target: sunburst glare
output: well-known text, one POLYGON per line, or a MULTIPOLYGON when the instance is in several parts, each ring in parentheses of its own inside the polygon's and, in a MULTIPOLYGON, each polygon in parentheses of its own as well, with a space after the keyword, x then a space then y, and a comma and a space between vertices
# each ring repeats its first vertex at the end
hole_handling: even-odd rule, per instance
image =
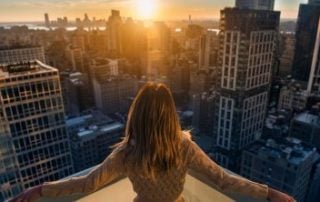
POLYGON ((145 19, 149 19, 153 18, 156 10, 157 5, 156 0, 136 0, 136 4, 137 16, 140 18, 145 19))

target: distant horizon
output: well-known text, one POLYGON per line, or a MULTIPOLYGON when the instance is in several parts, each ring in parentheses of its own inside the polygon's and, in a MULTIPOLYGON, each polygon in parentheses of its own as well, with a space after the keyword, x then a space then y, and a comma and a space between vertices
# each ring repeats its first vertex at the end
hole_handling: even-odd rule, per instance
MULTIPOLYGON (((11 24, 15 23, 19 24, 26 23, 44 23, 44 20, 36 20, 34 21, 0 21, 0 24, 11 24)), ((188 18, 182 18, 180 19, 162 20, 141 20, 144 21, 152 21, 157 22, 155 21, 171 22, 175 22, 188 21, 188 18)), ((221 19, 217 18, 192 18, 193 21, 218 21, 221 19)), ((298 19, 296 18, 281 18, 280 21, 295 21, 298 19)), ((68 22, 76 23, 75 22, 77 21, 73 20, 69 20, 68 18, 68 22)), ((139 20, 139 19, 131 18, 134 20, 140 21, 139 20)), ((129 18, 131 17, 127 17, 123 16, 123 18, 129 18)), ((107 20, 107 18, 104 19, 107 20)))
MULTIPOLYGON (((234 7, 235 3, 235 0, 226 0, 222 1, 214 0, 48 0, 44 1, 36 0, 26 0, 22 1, 16 0, 1 0, 0 15, 1 22, 39 22, 44 21, 44 13, 48 13, 51 21, 55 20, 59 17, 67 16, 72 21, 79 17, 83 19, 84 12, 88 14, 89 18, 96 17, 96 19, 106 19, 109 17, 111 9, 120 10, 122 16, 126 16, 138 20, 169 21, 174 21, 187 19, 188 15, 192 15, 194 19, 219 19, 220 14, 220 10, 226 7, 234 7)), ((298 15, 299 4, 303 3, 307 3, 308 0, 275 0, 275 11, 281 11, 281 19, 296 19, 298 15)))

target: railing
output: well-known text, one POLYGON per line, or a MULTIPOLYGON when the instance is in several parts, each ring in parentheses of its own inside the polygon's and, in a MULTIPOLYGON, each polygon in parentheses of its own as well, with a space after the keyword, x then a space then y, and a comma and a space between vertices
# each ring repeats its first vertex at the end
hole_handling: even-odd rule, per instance
MULTIPOLYGON (((237 195, 231 195, 223 193, 217 189, 214 185, 205 178, 202 174, 190 171, 186 178, 185 189, 184 187, 183 195, 186 202, 231 202, 235 201, 246 202, 264 202, 260 200, 255 200, 251 198, 237 195)), ((131 183, 128 178, 124 178, 106 186, 98 191, 88 195, 81 194, 73 195, 68 197, 50 198, 42 198, 39 202, 68 202, 72 201, 87 202, 132 202, 136 195, 133 190, 131 183)))

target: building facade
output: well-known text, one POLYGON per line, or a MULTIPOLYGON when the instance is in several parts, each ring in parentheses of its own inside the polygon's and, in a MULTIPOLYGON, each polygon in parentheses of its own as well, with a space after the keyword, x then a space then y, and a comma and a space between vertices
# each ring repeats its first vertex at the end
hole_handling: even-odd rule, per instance
POLYGON ((43 47, 20 47, 14 48, 16 47, 10 47, 12 48, 5 49, 1 49, 0 52, 0 64, 9 64, 22 62, 34 60, 38 60, 44 63, 46 63, 43 47))
POLYGON ((114 55, 115 56, 119 56, 122 52, 122 47, 121 36, 122 30, 122 20, 120 15, 120 11, 114 10, 112 10, 111 15, 109 18, 107 25, 107 36, 108 38, 107 43, 108 51, 114 55))
POLYGON ((311 69, 308 86, 308 93, 309 91, 312 95, 319 96, 320 96, 320 18, 319 16, 319 21, 317 35, 315 43, 313 56, 311 69))
POLYGON ((132 98, 137 91, 137 79, 131 76, 125 75, 115 77, 111 77, 104 79, 93 79, 93 89, 95 102, 95 106, 106 114, 109 114, 119 112, 128 112, 129 107, 131 103, 132 98))
POLYGON ((193 95, 192 100, 192 111, 193 109, 192 125, 193 129, 194 129, 201 134, 205 134, 206 135, 211 133, 213 129, 214 118, 213 113, 214 115, 214 109, 215 95, 204 92, 205 93, 201 93, 193 95))
POLYGON ((70 72, 64 71, 66 72, 60 72, 61 87, 63 98, 66 116, 71 117, 78 116, 81 112, 94 106, 94 103, 93 94, 88 76, 88 75, 78 72, 70 72))
POLYGON ((59 79, 59 75, 57 70, 38 61, 11 65, 1 65, 0 68, 0 139, 0 162, 2 166, 0 170, 0 201, 14 196, 25 189, 49 181, 57 180, 65 177, 73 173, 69 141, 65 127, 64 110, 59 79))
POLYGON ((99 164, 111 153, 112 149, 111 147, 120 141, 120 137, 124 136, 123 135, 124 129, 124 124, 117 122, 97 111, 92 111, 91 113, 69 119, 66 122, 67 129, 71 140, 71 145, 72 157, 75 171, 79 172, 99 164))
POLYGON ((239 8, 248 9, 265 10, 273 10, 274 8, 274 0, 236 0, 236 7, 239 8))
POLYGON ((307 112, 306 112, 299 114, 293 118, 290 129, 290 136, 301 139, 302 140, 320 149, 320 114, 319 112, 313 113, 307 112))
POLYGON ((199 69, 213 69, 218 66, 218 62, 219 40, 218 33, 214 31, 207 31, 207 33, 202 36, 200 40, 199 60, 199 69))
POLYGON ((231 170, 235 171, 239 169, 240 162, 239 153, 241 149, 259 139, 262 133, 267 107, 270 85, 275 46, 278 34, 278 29, 280 16, 280 12, 261 10, 253 10, 233 8, 227 8, 221 11, 220 34, 220 48, 219 59, 221 67, 220 75, 219 98, 216 104, 217 112, 215 116, 214 136, 217 155, 222 157, 218 159, 225 159, 221 164, 231 170))
POLYGON ((307 91, 302 89, 300 85, 294 82, 292 82, 282 87, 280 90, 278 105, 278 110, 283 110, 281 109, 289 110, 292 112, 300 112, 306 109, 308 98, 308 93, 307 91))

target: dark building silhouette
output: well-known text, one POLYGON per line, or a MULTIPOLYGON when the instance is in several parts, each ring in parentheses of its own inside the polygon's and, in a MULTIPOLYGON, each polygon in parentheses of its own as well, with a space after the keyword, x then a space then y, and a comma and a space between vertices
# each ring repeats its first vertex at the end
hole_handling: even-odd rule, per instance
POLYGON ((294 79, 307 82, 309 79, 310 71, 311 69, 313 56, 316 38, 318 25, 320 14, 320 3, 316 1, 311 1, 307 4, 301 4, 300 6, 297 25, 296 33, 296 37, 295 54, 292 69, 292 74, 294 79))
POLYGON ((45 13, 44 15, 45 21, 45 25, 46 27, 50 27, 50 22, 48 13, 45 13))

